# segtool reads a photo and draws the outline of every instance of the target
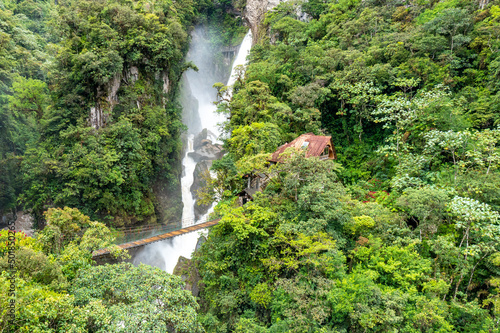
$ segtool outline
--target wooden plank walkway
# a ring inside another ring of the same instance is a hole
[[[217,219],[215,220],[209,221],[191,226],[186,228],[178,229],[178,230],[151,237],[136,241],[122,244],[118,245],[118,247],[125,250],[128,249],[143,246],[177,236],[195,231],[215,225],[221,220]],[[108,249],[102,249],[93,252],[93,258],[95,258],[106,255],[110,253]]]

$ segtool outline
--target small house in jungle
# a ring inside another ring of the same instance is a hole
[[[289,143],[286,143],[278,148],[270,157],[268,161],[273,164],[279,163],[285,157],[281,155],[289,148],[294,148],[298,150],[305,150],[305,154],[306,158],[317,157],[321,160],[332,160],[336,159],[336,152],[332,141],[331,136],[323,136],[315,135],[312,133],[307,133],[298,137]],[[239,195],[240,204],[242,205],[251,200],[253,200],[255,193],[263,190],[269,181],[269,175],[262,173],[252,173],[244,176],[247,180],[247,186]]]
[[[294,148],[298,150],[306,150],[306,158],[313,157],[319,157],[320,160],[331,160],[336,159],[336,152],[332,141],[331,136],[323,136],[315,135],[312,133],[307,133],[298,137],[289,143],[286,143],[278,148],[271,156],[268,161],[272,163],[278,163],[282,158],[280,155],[284,153],[286,149],[290,148]]]

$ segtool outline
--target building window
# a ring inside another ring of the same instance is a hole
[[[329,146],[326,146],[324,149],[323,155],[325,155],[329,156]]]

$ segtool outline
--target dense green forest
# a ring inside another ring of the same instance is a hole
[[[223,220],[211,230],[207,241],[195,256],[204,287],[200,301],[200,320],[209,332],[491,332],[499,330],[500,232],[500,153],[500,1],[468,1],[314,0],[283,3],[265,16],[244,77],[238,79],[232,100],[219,103],[219,110],[231,116],[224,128],[229,135],[224,144],[229,153],[212,166],[218,177],[213,180],[204,195],[221,199],[217,211]],[[336,162],[307,159],[299,152],[291,152],[289,157],[271,168],[266,165],[267,154],[305,132],[331,135],[338,155]],[[246,187],[245,174],[268,173],[272,180],[254,201],[239,208],[234,196]],[[228,88],[218,84],[221,95]]]
[[[155,222],[155,195],[150,189],[159,178],[174,187],[178,185],[182,126],[177,83],[184,71],[197,65],[184,62],[189,43],[189,32],[196,23],[213,21],[214,39],[232,45],[241,35],[241,1],[97,0],[48,2],[27,0],[0,2],[0,206],[3,211],[22,208],[32,212],[40,229],[33,238],[16,231],[16,322],[9,323],[10,285],[8,231],[0,232],[0,331],[5,332],[351,332],[499,332],[500,323],[500,0],[317,0],[284,2],[264,16],[246,67],[240,74],[228,101],[224,84],[217,84],[220,94],[219,111],[227,115],[224,140],[226,155],[211,166],[216,178],[205,177],[208,184],[200,195],[206,201],[219,200],[215,214],[221,218],[192,260],[200,279],[200,295],[193,297],[180,278],[144,265],[122,264],[94,266],[91,251],[108,246],[119,260],[128,255],[112,247],[114,234],[109,226]],[[281,163],[271,166],[265,161],[277,147],[306,132],[332,136],[338,157],[334,162],[305,157],[302,151],[289,151]],[[246,187],[245,174],[266,173],[271,179],[265,190],[241,207],[236,196]]]
[[[136,332],[157,331],[196,332],[201,328],[196,319],[196,301],[188,291],[184,291],[181,279],[155,268],[127,264],[93,267],[92,251],[112,246],[116,233],[107,227],[179,220],[182,209],[180,198],[171,197],[166,211],[158,213],[156,192],[152,190],[159,182],[174,191],[179,188],[181,135],[185,128],[181,121],[181,108],[177,99],[180,79],[184,71],[195,66],[185,62],[190,33],[195,24],[221,17],[227,18],[217,24],[228,32],[219,35],[223,42],[233,42],[233,33],[240,25],[226,9],[230,4],[205,1],[172,1],[90,0],[86,1],[2,0],[0,6],[0,221],[2,229],[12,217],[9,213],[24,210],[34,217],[36,233],[32,238],[16,229],[14,234],[5,230],[0,231],[0,332]],[[116,250],[117,258],[127,259],[127,255]],[[11,304],[15,304],[15,317],[10,314]]]
[[[57,5],[50,1],[4,1],[0,3],[1,27],[0,82],[0,213],[22,208],[29,210],[38,223],[43,223],[43,212],[50,207],[75,207],[93,218],[98,218],[113,226],[158,222],[157,217],[179,219],[183,204],[174,194],[167,210],[156,215],[156,192],[151,190],[157,183],[166,184],[167,190],[175,191],[179,186],[181,142],[180,135],[185,128],[181,121],[181,107],[177,101],[178,83],[183,72],[194,65],[184,62],[189,43],[189,33],[196,22],[223,15],[226,4],[188,1],[59,1]],[[218,26],[226,27],[227,33],[220,34],[222,42],[232,42],[233,21],[227,19]]]
[[[39,222],[43,221],[42,214],[46,208],[67,206],[79,208],[88,215],[120,224],[135,220],[151,219],[154,215],[153,199],[150,187],[155,178],[164,177],[175,185],[177,171],[173,167],[180,151],[179,133],[182,129],[179,106],[174,103],[176,83],[185,69],[182,61],[188,46],[188,28],[193,24],[195,7],[192,2],[177,3],[169,1],[148,2],[116,1],[62,1],[56,6],[48,2],[21,1],[4,3],[2,10],[2,95],[1,99],[2,161],[2,208],[6,209],[20,204],[29,209]]]

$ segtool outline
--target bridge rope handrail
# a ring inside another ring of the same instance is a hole
[[[153,224],[144,225],[136,226],[126,226],[115,228],[113,228],[114,231],[123,232],[134,232],[138,230],[145,231],[152,230],[157,227],[164,228],[162,227],[167,227],[170,225],[168,224],[157,223]],[[206,218],[198,220],[191,218],[185,218],[187,219],[183,219],[179,220],[181,227],[185,227],[202,223],[214,220],[214,218],[210,219]]]
[[[144,237],[138,240],[130,241],[125,243],[117,244],[119,248],[124,249],[128,249],[149,244],[177,236],[183,234],[195,231],[201,228],[206,228],[216,224],[220,221],[220,217],[216,219],[212,219],[208,221],[198,221],[199,223],[194,224],[190,226],[185,226],[171,230],[168,232],[164,232],[158,235],[151,235],[148,237]],[[93,256],[94,258],[109,253],[109,250],[107,248],[94,251]]]
[[[182,219],[182,225],[171,225],[160,224],[145,226],[141,228],[129,229],[123,229],[119,231],[114,231],[117,233],[115,236],[114,244],[122,244],[159,235],[198,225],[209,222],[214,221],[215,219],[204,218],[199,220],[191,219]]]

